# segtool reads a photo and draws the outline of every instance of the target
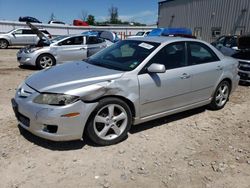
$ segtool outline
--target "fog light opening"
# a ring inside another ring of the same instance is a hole
[[[48,125],[44,124],[43,132],[44,131],[45,132],[52,133],[56,133],[58,129],[58,126],[56,125]]]

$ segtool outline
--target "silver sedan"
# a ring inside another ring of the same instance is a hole
[[[239,78],[237,71],[238,62],[232,58],[226,57],[209,44],[199,40],[171,37],[149,37],[145,38],[135,38],[121,41],[92,56],[86,61],[73,62],[53,67],[36,73],[27,78],[18,88],[15,97],[12,101],[13,108],[19,123],[25,129],[38,136],[54,141],[81,139],[85,134],[94,142],[101,145],[108,145],[117,143],[125,138],[132,124],[137,124],[183,111],[207,105],[214,110],[222,109],[229,99],[229,95],[233,92],[238,84]]]
[[[95,36],[75,35],[73,36],[60,36],[50,41],[48,41],[40,45],[26,47],[19,50],[17,54],[17,58],[18,62],[22,65],[29,65],[36,66],[40,69],[48,68],[56,64],[70,61],[87,59],[88,57],[105,48],[113,43],[101,38]]]

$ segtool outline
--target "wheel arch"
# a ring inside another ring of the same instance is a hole
[[[4,40],[7,41],[8,45],[11,45],[11,41],[6,38],[0,38],[0,40]]]
[[[121,100],[125,102],[129,107],[131,111],[132,115],[132,117],[136,117],[136,112],[135,107],[132,101],[129,99],[123,96],[119,95],[105,95],[107,96],[103,96],[99,98],[94,100],[95,101],[90,101],[93,102],[97,102],[103,99],[108,98],[116,98]]]

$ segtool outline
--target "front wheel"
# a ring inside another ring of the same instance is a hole
[[[99,145],[111,145],[119,142],[123,140],[127,135],[132,123],[132,115],[129,106],[123,101],[119,99],[115,98],[106,98],[101,100],[96,108],[93,112],[87,124],[87,130],[86,130],[89,138],[94,142]]]
[[[48,68],[54,65],[55,65],[56,62],[54,57],[52,55],[48,54],[44,54],[40,55],[37,59],[36,64],[39,69],[43,69]]]
[[[214,94],[213,98],[209,106],[212,110],[218,110],[223,108],[227,102],[229,98],[230,92],[230,85],[228,81],[222,81],[217,87]]]

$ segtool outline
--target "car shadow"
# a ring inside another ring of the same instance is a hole
[[[18,50],[24,47],[19,46],[21,47],[14,46],[16,47],[10,47],[3,49],[0,50]]]
[[[20,126],[19,124],[18,127],[21,135],[27,140],[38,146],[40,146],[47,149],[55,151],[59,151],[78,150],[84,148],[86,145],[94,147],[104,147],[106,146],[101,146],[96,144],[91,141],[85,136],[84,135],[84,140],[68,141],[51,141],[34,135]],[[144,123],[139,124],[131,127],[130,131],[128,131],[132,134],[134,134],[159,126],[182,119],[204,112],[206,109],[206,107],[201,107],[195,109],[179,113],[154,120]],[[121,142],[127,139],[127,135]]]
[[[20,70],[21,69],[23,69],[28,70],[26,69],[31,70],[39,70],[37,67],[29,65],[19,65]]]
[[[147,122],[132,126],[129,132],[132,134],[135,134],[146,130],[151,129],[155,127],[164,125],[165,124],[189,117],[197,114],[202,113],[206,111],[207,107],[203,106],[205,107],[201,107],[194,109],[186,111],[171,115],[160,118]]]
[[[249,87],[250,85],[250,83],[242,81],[241,82],[240,80],[239,85],[244,86],[245,86]]]
[[[57,142],[44,139],[40,137],[34,135],[29,132],[23,128],[19,125],[18,126],[19,130],[21,135],[27,140],[31,142],[36,145],[43,147],[50,150],[58,151],[62,151],[75,150],[82,149],[87,143],[88,142],[80,140],[72,141],[61,141]]]

